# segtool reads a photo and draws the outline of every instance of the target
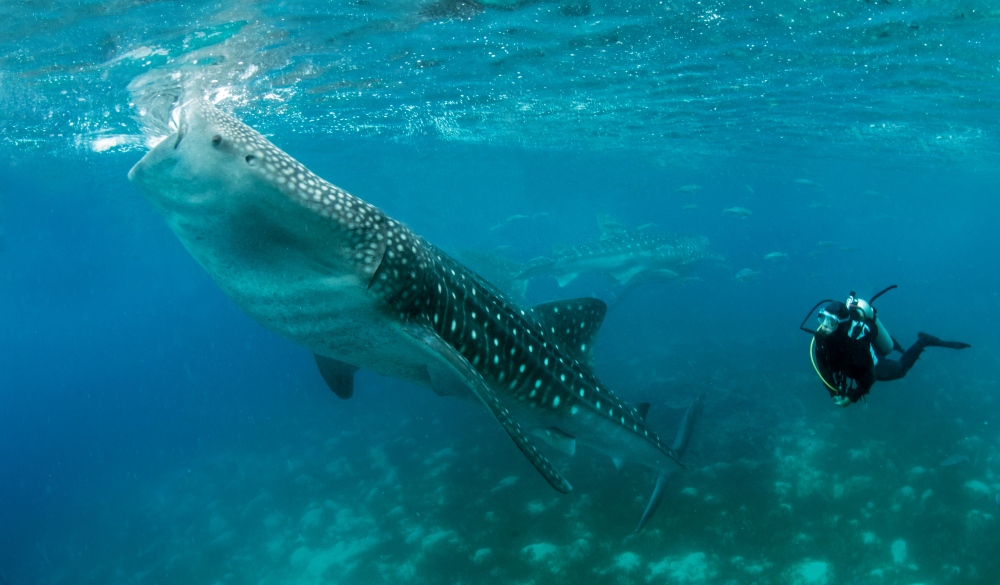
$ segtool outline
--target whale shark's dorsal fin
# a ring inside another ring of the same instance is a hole
[[[354,375],[359,368],[349,364],[330,358],[316,354],[313,355],[321,375],[328,386],[340,399],[347,399],[353,397],[353,389]]]
[[[592,367],[594,342],[607,311],[607,305],[603,301],[593,298],[579,298],[555,301],[535,305],[532,310],[546,332],[554,342],[561,346],[581,364]]]

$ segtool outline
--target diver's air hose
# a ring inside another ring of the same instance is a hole
[[[841,392],[829,384],[823,376],[819,371],[815,359],[815,353],[814,349],[815,343],[815,335],[811,341],[809,350],[810,358],[814,370],[826,386],[836,395],[840,395]]]

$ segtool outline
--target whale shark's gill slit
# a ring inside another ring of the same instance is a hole
[[[177,138],[173,147],[175,151],[179,146],[185,135],[183,129],[178,129],[177,134]]]
[[[379,259],[378,265],[372,273],[372,275],[367,285],[367,290],[370,291],[382,272],[385,265],[386,250],[384,248]]]

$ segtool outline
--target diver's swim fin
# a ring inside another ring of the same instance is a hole
[[[925,346],[932,347],[942,347],[954,349],[962,349],[971,347],[971,345],[963,342],[945,341],[938,338],[922,332],[918,332],[918,338]]]
[[[897,351],[900,353],[905,353],[905,349],[894,337],[890,337],[893,343],[893,351]]]

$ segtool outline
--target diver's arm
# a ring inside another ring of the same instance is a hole
[[[861,378],[857,380],[855,386],[848,391],[848,397],[853,404],[864,396],[868,394],[875,381],[875,377],[874,366]]]

